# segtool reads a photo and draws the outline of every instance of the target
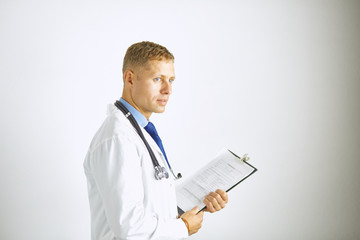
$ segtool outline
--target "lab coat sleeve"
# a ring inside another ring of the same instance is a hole
[[[95,148],[91,153],[91,170],[102,199],[105,213],[110,229],[114,235],[114,239],[157,239],[161,238],[168,239],[183,239],[187,237],[187,229],[181,219],[160,219],[156,213],[150,213],[145,211],[143,203],[144,201],[144,191],[140,158],[135,145],[128,139],[114,137],[105,141]]]

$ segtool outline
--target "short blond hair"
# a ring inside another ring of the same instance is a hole
[[[144,42],[139,42],[132,45],[128,48],[123,61],[123,67],[122,69],[123,73],[128,69],[130,68],[139,67],[145,66],[148,61],[153,60],[160,60],[158,61],[166,60],[170,60],[174,61],[174,57],[172,53],[170,52],[164,47],[158,44],[148,41],[142,41]]]

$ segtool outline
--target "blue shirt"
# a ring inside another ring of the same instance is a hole
[[[144,128],[148,123],[148,121],[144,115],[143,115],[136,109],[130,104],[127,102],[122,98],[121,97],[119,101],[128,109],[135,119],[140,126]]]

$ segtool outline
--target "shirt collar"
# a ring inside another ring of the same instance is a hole
[[[120,98],[120,102],[128,109],[135,119],[140,126],[144,128],[148,123],[148,121],[145,116],[144,116],[130,104],[127,102],[122,98]]]

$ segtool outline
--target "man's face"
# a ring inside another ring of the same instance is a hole
[[[135,105],[134,107],[138,109],[148,120],[153,112],[157,113],[161,113],[165,111],[165,107],[169,99],[169,97],[172,92],[172,83],[175,79],[174,68],[174,64],[172,60],[166,60],[162,61],[156,60],[150,60],[146,66],[134,72],[134,81],[131,92],[132,96],[132,100]]]

